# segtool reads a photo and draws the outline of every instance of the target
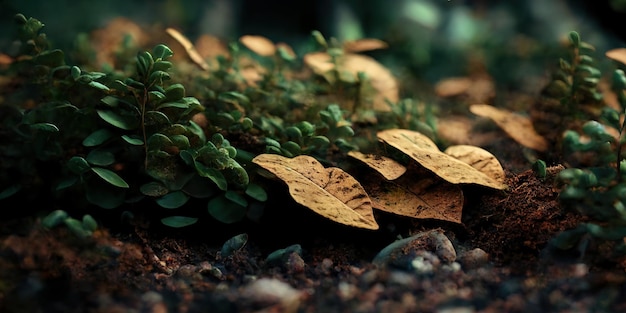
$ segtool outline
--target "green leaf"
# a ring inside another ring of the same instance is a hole
[[[258,201],[264,202],[266,201],[268,196],[266,191],[260,185],[253,183],[249,183],[245,191],[246,194],[252,198]]]
[[[294,126],[290,126],[285,129],[285,133],[290,140],[299,140],[303,136],[302,132],[299,128]]]
[[[84,147],[92,147],[97,146],[103,143],[109,139],[113,136],[113,133],[107,129],[103,128],[97,130],[93,132],[84,139],[82,143]]]
[[[118,175],[114,172],[110,170],[103,168],[98,167],[94,167],[90,169],[104,180],[110,184],[117,187],[124,188],[129,188],[129,185]]]
[[[147,146],[149,151],[158,150],[160,150],[166,147],[172,146],[174,144],[173,143],[170,139],[170,138],[160,133],[156,133],[154,134],[148,138],[147,142]]]
[[[76,156],[74,156],[68,160],[67,165],[68,169],[72,172],[78,175],[81,175],[85,173],[91,169],[91,167],[88,162],[84,158]]]
[[[160,198],[156,199],[157,204],[164,208],[169,209],[173,209],[178,208],[184,205],[190,199],[187,195],[181,191],[175,191],[170,193],[169,193]]]
[[[208,211],[214,218],[223,223],[229,224],[237,222],[242,220],[246,215],[246,207],[241,206],[238,204],[229,200],[223,195],[214,198],[209,201],[207,205]]]
[[[180,101],[172,102],[166,102],[161,104],[155,109],[160,110],[167,108],[171,108],[186,109],[190,107],[189,104],[182,100],[178,100]]]
[[[21,190],[21,185],[19,184],[14,184],[5,189],[0,192],[0,200],[5,199],[15,194],[20,190]]]
[[[85,214],[82,219],[82,228],[88,231],[93,232],[97,229],[97,223],[95,219],[90,215],[89,214]]]
[[[194,217],[180,216],[170,216],[165,218],[161,219],[161,221],[164,225],[175,228],[179,228],[189,226],[196,223],[199,219]]]
[[[222,247],[220,253],[221,253],[221,257],[227,257],[231,255],[236,251],[241,249],[244,247],[248,240],[248,234],[244,233],[232,237],[225,242]]]
[[[91,81],[90,83],[89,81],[89,86],[90,86],[97,89],[104,91],[109,91],[110,89],[110,88],[103,84],[95,81]]]
[[[205,165],[200,162],[195,162],[195,167],[197,171],[200,176],[208,178],[216,184],[219,189],[223,190],[227,190],[227,181],[223,174],[219,170],[209,167]]]
[[[581,42],[580,37],[580,36],[577,32],[573,31],[572,30],[569,34],[569,38],[571,43],[576,47],[579,47]]]
[[[246,105],[250,103],[250,99],[248,97],[241,93],[233,91],[228,91],[230,92],[223,92],[218,95],[218,100],[222,101],[227,103],[240,104]]]
[[[71,75],[74,80],[77,80],[81,73],[81,69],[80,68],[76,66],[72,66],[70,71]]]
[[[115,158],[114,154],[109,151],[96,149],[97,150],[93,150],[87,155],[86,159],[91,165],[102,166],[108,166],[114,163],[115,162]]]
[[[37,123],[29,125],[31,126],[29,127],[34,130],[38,130],[48,132],[57,132],[60,130],[59,129],[56,125],[49,123]]]
[[[108,110],[97,110],[97,114],[105,121],[111,125],[126,130],[134,130],[137,126],[137,121],[132,119],[128,117],[124,117],[112,111]]]
[[[54,210],[44,217],[41,222],[42,226],[49,229],[53,228],[59,225],[64,222],[64,220],[69,217],[68,216],[67,212],[63,210]]]
[[[241,206],[246,207],[247,207],[248,203],[244,196],[243,196],[239,193],[231,190],[227,190],[224,194],[225,197],[229,200]]]
[[[138,138],[133,138],[127,135],[122,135],[121,138],[128,143],[132,145],[139,146],[143,145],[143,140]]]
[[[147,111],[145,115],[145,122],[146,126],[161,125],[167,125],[171,124],[169,117],[164,113],[159,111]]]
[[[140,192],[145,195],[153,197],[160,197],[165,195],[169,193],[170,191],[166,186],[159,182],[148,182],[150,183],[143,184],[140,188]]]
[[[177,101],[185,97],[185,89],[183,85],[179,83],[175,83],[177,84],[172,84],[172,85],[165,89],[165,101],[169,102],[176,101]]]
[[[59,49],[55,49],[53,50],[45,51],[36,56],[34,60],[36,63],[50,67],[57,67],[65,64],[64,55],[63,51]]]
[[[173,56],[173,51],[167,46],[163,44],[158,44],[153,50],[153,54],[155,58],[164,60],[172,56]]]
[[[76,219],[70,217],[63,220],[64,223],[69,230],[73,232],[76,236],[80,238],[84,238],[88,237],[92,235],[91,231],[85,229],[82,222]]]

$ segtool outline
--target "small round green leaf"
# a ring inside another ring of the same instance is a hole
[[[131,130],[137,127],[137,121],[133,120],[128,117],[124,117],[112,111],[108,110],[97,110],[97,114],[105,121],[110,124],[116,127],[126,130]]]
[[[81,157],[75,156],[68,160],[67,165],[68,169],[74,173],[79,175],[83,174],[91,169],[91,167],[87,161],[87,160]]]
[[[165,195],[169,193],[170,190],[160,182],[148,182],[150,183],[143,184],[140,188],[140,192],[145,195],[153,197],[160,197]]]
[[[111,90],[105,85],[101,83],[95,81],[91,81],[90,83],[89,81],[89,86],[103,91],[107,91]]]
[[[164,208],[169,209],[173,209],[178,208],[184,205],[190,199],[187,195],[181,191],[175,191],[170,193],[169,193],[160,198],[156,199],[157,204]]]
[[[86,231],[94,232],[97,228],[97,223],[95,219],[90,215],[89,214],[85,214],[82,219],[82,223],[83,229],[88,230]]]
[[[68,216],[67,212],[63,210],[54,210],[43,218],[41,222],[44,227],[49,229],[57,226],[61,224]]]
[[[194,217],[180,216],[170,216],[165,218],[161,219],[161,221],[164,225],[175,228],[179,228],[189,226],[196,223],[199,219]]]
[[[103,150],[93,150],[87,155],[86,159],[91,165],[102,166],[108,166],[114,163],[115,162],[115,158],[114,154],[109,151]]]
[[[268,196],[266,191],[260,185],[253,183],[249,183],[245,191],[246,194],[252,198],[259,201],[264,202],[266,201]]]
[[[143,140],[138,138],[133,138],[127,135],[122,135],[121,138],[128,143],[132,145],[139,146],[143,145]]]
[[[107,129],[103,128],[97,130],[93,132],[84,139],[82,143],[84,147],[92,147],[97,146],[103,143],[109,139],[113,136],[113,133]]]
[[[238,204],[239,205],[247,208],[248,202],[243,195],[237,192],[230,190],[229,190],[225,192],[224,196],[231,201]]]
[[[248,240],[248,234],[244,233],[232,237],[226,241],[223,245],[221,249],[221,255],[222,257],[226,257],[231,256],[233,252],[241,249],[244,247]]]

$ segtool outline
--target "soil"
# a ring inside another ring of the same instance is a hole
[[[2,218],[0,225],[0,312],[592,312],[623,312],[626,308],[624,260],[612,255],[609,244],[593,242],[584,250],[560,251],[550,247],[550,241],[558,232],[575,227],[586,218],[565,210],[558,203],[559,188],[553,177],[563,166],[550,166],[546,178],[539,178],[529,167],[518,144],[501,134],[500,140],[492,142],[493,153],[499,158],[507,173],[508,190],[502,192],[475,188],[465,189],[466,198],[462,224],[424,220],[417,221],[377,211],[376,217],[381,227],[378,231],[362,230],[327,221],[290,200],[283,185],[270,186],[277,191],[261,222],[227,226],[210,222],[179,229],[168,228],[139,215],[127,223],[119,223],[119,212],[95,214],[101,226],[91,237],[81,239],[63,227],[45,230],[33,215]],[[447,259],[426,239],[401,248],[386,262],[372,262],[382,249],[399,238],[434,231],[447,237],[457,255]],[[225,255],[222,247],[228,239],[239,234],[247,235],[246,244]],[[280,248],[288,251],[277,259],[267,257]],[[424,261],[431,269],[422,271],[415,260]],[[398,266],[398,260],[407,260],[412,266]]]

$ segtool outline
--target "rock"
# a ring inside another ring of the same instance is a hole
[[[260,278],[245,286],[241,294],[242,298],[253,306],[263,308],[263,311],[272,312],[281,312],[290,313],[297,312],[299,306],[302,298],[302,293],[288,284],[279,280],[272,278]]]
[[[406,270],[414,270],[419,267],[420,271],[425,270],[429,266],[437,267],[440,262],[451,263],[456,260],[456,252],[453,245],[441,230],[431,230],[418,233],[408,238],[398,240],[392,243],[379,252],[374,259],[373,263],[378,266],[391,266]]]

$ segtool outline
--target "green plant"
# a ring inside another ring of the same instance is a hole
[[[624,144],[626,140],[624,133],[626,126],[626,77],[623,71],[619,69],[614,72],[612,82],[612,89],[616,93],[620,108],[616,109],[607,106],[602,111],[599,121],[588,121],[582,126],[583,139],[577,132],[570,130],[565,133],[564,144],[567,153],[582,153],[586,159],[591,160],[586,162],[590,166],[582,168],[569,168],[559,172],[558,177],[565,185],[559,196],[565,208],[575,209],[590,218],[589,222],[582,223],[577,228],[563,232],[554,238],[553,245],[563,249],[569,249],[580,243],[583,249],[589,237],[618,242],[617,250],[626,248],[623,240],[626,236],[626,161],[623,157]],[[611,127],[615,132],[610,131]]]
[[[235,159],[237,151],[220,132],[207,132],[190,119],[205,110],[197,98],[186,95],[185,87],[179,83],[170,83],[172,63],[168,59],[174,54],[168,47],[159,43],[151,52],[145,51],[139,52],[135,61],[136,72],[130,77],[94,72],[86,72],[75,66],[65,66],[62,51],[57,50],[31,49],[33,56],[13,66],[39,74],[36,86],[41,93],[32,109],[8,108],[6,136],[12,139],[6,144],[16,156],[33,155],[22,168],[38,168],[38,162],[45,160],[53,173],[29,172],[26,176],[38,180],[56,180],[56,195],[72,198],[76,192],[83,193],[88,203],[110,209],[152,198],[161,208],[172,209],[180,208],[192,198],[206,199],[208,212],[217,219],[226,223],[238,221],[245,217],[249,206],[260,207],[267,197],[263,188],[250,182],[248,173]],[[18,22],[33,38],[44,25],[18,17]],[[168,226],[190,225],[194,218],[175,215],[162,221]],[[20,185],[8,185],[11,177],[3,177],[2,185],[7,185],[0,196],[8,198],[20,189]],[[15,162],[26,162],[14,156]],[[243,124],[249,126],[249,121],[243,119]],[[30,145],[19,145],[25,141]]]
[[[597,89],[602,75],[593,56],[595,49],[592,45],[583,41],[577,32],[569,32],[567,50],[570,56],[559,59],[558,68],[552,72],[552,77],[542,90],[539,98],[530,109],[530,116],[534,127],[540,135],[546,138],[555,151],[561,152],[562,146],[562,133],[569,129],[579,130],[582,121],[596,118],[600,109],[604,106],[602,93]],[[547,156],[551,159],[559,159],[560,153],[555,156]]]
[[[62,210],[54,210],[44,217],[41,222],[42,226],[47,229],[51,229],[63,225],[67,227],[73,234],[82,239],[92,236],[94,231],[96,231],[98,226],[96,220],[91,215],[87,214],[83,215],[82,219],[80,220],[70,217],[66,211]]]

